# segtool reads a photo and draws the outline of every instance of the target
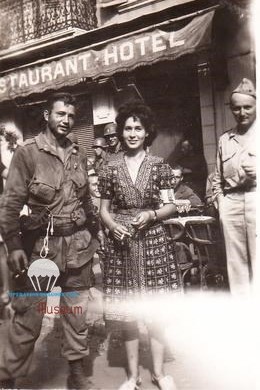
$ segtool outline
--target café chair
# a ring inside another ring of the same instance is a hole
[[[205,220],[198,220],[188,221],[185,226],[186,234],[189,240],[193,243],[194,247],[194,251],[198,258],[199,281],[201,290],[208,288],[207,283],[207,274],[214,269],[216,270],[223,261],[223,247],[220,234],[218,222],[215,218],[209,217]]]
[[[197,266],[193,261],[191,253],[188,245],[181,241],[181,239],[185,234],[185,226],[177,221],[166,224],[166,228],[168,233],[168,241],[174,242],[175,248],[175,252],[177,259],[177,264],[180,277],[181,287],[183,291],[187,285],[186,281],[186,277],[191,274],[191,270]]]
[[[188,275],[191,277],[192,273],[192,270],[197,267],[196,263],[194,262],[189,248],[188,245],[182,242],[176,242],[176,246],[175,251],[177,258],[177,262],[179,270],[181,283],[181,286],[183,290],[184,291],[187,286],[188,285],[186,280]]]
[[[165,225],[168,235],[172,240],[173,241],[177,241],[181,239],[184,235],[185,231],[185,229],[184,225],[177,221],[178,220],[174,221],[170,220],[170,222],[166,221],[165,220]]]

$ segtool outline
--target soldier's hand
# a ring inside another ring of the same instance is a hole
[[[251,178],[252,179],[256,179],[256,156],[253,154],[249,152],[247,157],[241,163],[241,165],[245,172],[247,176]]]
[[[252,164],[248,164],[244,163],[243,165],[242,163],[242,168],[243,168],[247,176],[251,178],[252,179],[256,179],[256,166]]]
[[[216,201],[215,205],[219,212],[221,213],[221,205],[223,204],[224,196],[223,194],[219,194]]]
[[[10,270],[15,273],[19,273],[23,270],[28,268],[28,260],[24,250],[20,249],[16,249],[18,250],[13,250],[8,256],[7,262]]]

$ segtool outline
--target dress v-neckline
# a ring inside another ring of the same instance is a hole
[[[135,182],[132,178],[125,158],[125,155],[123,155],[123,159],[125,167],[125,170],[127,174],[128,178],[129,179],[131,184],[135,187],[138,187],[138,184],[140,175],[144,162],[147,158],[147,154],[145,153],[144,157],[141,162],[138,168],[137,174],[135,180]]]

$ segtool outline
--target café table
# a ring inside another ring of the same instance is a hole
[[[188,222],[193,221],[208,221],[213,220],[215,219],[209,216],[191,216],[187,215],[189,216],[180,216],[168,219],[164,221],[165,226],[166,225],[169,225],[179,223],[183,225],[185,228],[185,224]]]

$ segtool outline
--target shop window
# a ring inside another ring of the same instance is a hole
[[[94,138],[94,130],[93,119],[92,104],[91,99],[87,96],[82,96],[78,98],[78,108],[76,121],[72,131],[77,138],[78,144],[85,150],[87,155],[92,155],[92,146]]]

